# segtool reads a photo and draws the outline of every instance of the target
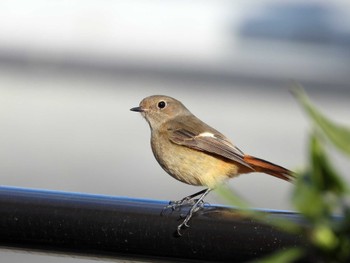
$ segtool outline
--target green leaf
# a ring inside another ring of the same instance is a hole
[[[219,195],[225,200],[229,202],[229,204],[235,206],[240,209],[239,212],[242,216],[245,216],[265,224],[268,224],[280,229],[283,231],[288,232],[292,234],[298,234],[302,231],[300,226],[292,221],[275,216],[265,212],[252,209],[250,205],[236,194],[233,190],[229,188],[225,185],[220,185],[216,190]]]
[[[345,183],[332,166],[324,150],[317,133],[313,133],[310,137],[309,148],[310,157],[309,166],[305,171],[299,174],[296,181],[296,187],[294,188],[292,200],[294,207],[313,223],[328,220],[331,216],[341,205],[338,198],[341,198],[347,194],[347,187]]]
[[[343,195],[346,191],[346,185],[330,162],[328,156],[327,156],[318,136],[316,132],[310,136],[310,146],[309,144],[310,152],[310,165],[311,173],[312,178],[311,179],[316,189],[322,192],[330,192],[337,195]]]
[[[252,262],[267,263],[278,263],[282,262],[286,263],[290,262],[294,262],[302,257],[303,255],[304,254],[302,249],[298,248],[289,248],[289,249],[277,251],[271,255],[261,258]]]
[[[316,225],[313,229],[311,236],[313,243],[322,249],[326,251],[329,251],[336,248],[339,244],[339,242],[338,238],[332,230],[331,227],[325,224],[319,224],[321,225]]]
[[[300,176],[297,182],[296,188],[294,189],[292,202],[295,208],[307,218],[312,221],[315,221],[324,216],[325,212],[324,202],[322,197],[322,193],[313,187],[309,182],[310,181],[309,177],[309,173],[305,173]]]
[[[313,121],[316,126],[320,128],[320,129],[335,146],[344,153],[350,156],[350,128],[335,123],[326,117],[317,110],[312,104],[300,86],[296,85],[292,92],[298,100],[303,107],[306,112]]]
[[[226,185],[220,185],[217,189],[217,191],[222,197],[224,199],[230,203],[230,205],[236,206],[237,207],[243,210],[250,210],[251,206],[245,201],[236,194],[233,190],[233,189],[228,188]]]

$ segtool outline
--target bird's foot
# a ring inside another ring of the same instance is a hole
[[[187,216],[185,220],[180,224],[178,226],[176,230],[175,235],[177,237],[181,237],[183,235],[182,230],[183,230],[190,227],[188,224],[188,220],[189,221],[191,217],[189,217]]]
[[[186,197],[182,199],[177,201],[170,201],[168,205],[164,207],[161,213],[161,215],[164,215],[166,211],[170,211],[170,213],[174,212],[175,211],[181,211],[181,208],[187,206],[193,206],[198,200],[199,199],[195,199],[188,197]]]
[[[184,229],[189,228],[189,224],[188,223],[192,217],[194,213],[195,213],[204,207],[206,203],[203,201],[205,197],[211,190],[210,188],[202,190],[201,191],[186,197],[178,201],[171,201],[168,205],[164,207],[161,213],[161,215],[163,215],[165,211],[169,211],[169,209],[171,214],[174,211],[181,211],[181,208],[185,206],[190,206],[190,209],[186,215],[180,215],[181,220],[182,219],[184,218],[183,222],[179,225],[178,226],[176,232],[175,231],[176,236],[182,236],[181,230]],[[195,199],[198,195],[199,199]]]
[[[192,206],[190,210],[188,211],[187,215],[182,215],[179,217],[184,218],[184,219],[182,223],[178,225],[176,232],[176,236],[182,236],[182,230],[186,229],[190,227],[189,224],[188,224],[193,215],[200,210],[203,209],[205,204],[208,204],[201,200],[196,199],[192,201],[196,202],[192,205]]]

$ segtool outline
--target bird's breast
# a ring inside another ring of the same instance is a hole
[[[161,134],[152,134],[151,143],[152,149],[155,157],[163,169],[169,174],[178,180],[191,185],[200,185],[212,188],[226,179],[235,175],[237,175],[238,171],[237,165],[231,162],[204,152],[192,149],[188,147],[176,144],[172,142],[168,139],[166,134]]]

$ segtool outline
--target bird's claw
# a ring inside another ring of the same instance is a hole
[[[180,225],[178,225],[176,233],[176,235],[180,237],[181,236],[182,236],[181,230],[191,227],[187,224],[189,222],[185,219]]]
[[[189,222],[193,215],[195,213],[201,209],[203,209],[206,204],[203,200],[208,193],[212,190],[208,188],[197,193],[186,197],[178,201],[171,201],[168,205],[164,207],[161,213],[162,216],[166,210],[170,209],[171,213],[174,211],[181,211],[182,206],[190,206],[190,208],[186,215],[181,214],[180,216],[181,220],[183,217],[184,219],[182,223],[178,225],[176,232],[175,232],[177,236],[182,236],[181,230],[184,229],[189,228],[188,222]],[[199,195],[201,196],[197,199],[193,198]]]
[[[199,200],[197,199],[193,199],[186,197],[182,199],[177,201],[170,201],[168,205],[164,207],[161,213],[161,215],[162,215],[166,214],[164,213],[165,211],[170,209],[171,213],[175,211],[181,211],[181,208],[184,206],[192,206]]]

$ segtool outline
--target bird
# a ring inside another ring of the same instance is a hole
[[[168,96],[162,95],[153,95],[143,99],[138,106],[130,109],[132,111],[141,113],[150,126],[151,134],[151,146],[154,156],[162,168],[170,175],[174,178],[186,184],[205,187],[206,188],[194,194],[188,196],[178,201],[172,201],[164,208],[178,209],[185,205],[191,206],[182,223],[177,226],[177,233],[181,236],[181,229],[188,228],[188,224],[194,213],[200,209],[204,203],[204,199],[209,193],[212,190],[229,179],[236,177],[241,174],[246,174],[254,172],[261,172],[286,181],[292,181],[294,177],[294,173],[283,167],[259,158],[244,153],[229,139],[218,131],[202,121],[189,111],[180,101]],[[199,199],[195,199],[198,195]]]

